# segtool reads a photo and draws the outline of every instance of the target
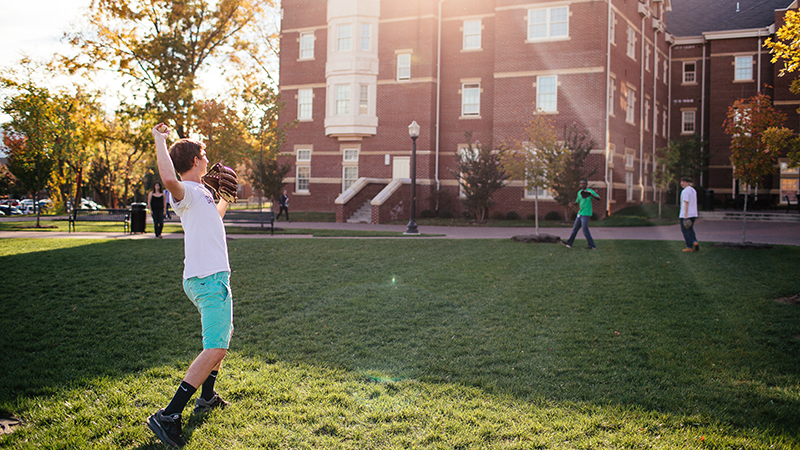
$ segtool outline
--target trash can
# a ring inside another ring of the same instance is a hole
[[[133,233],[146,233],[146,203],[131,203],[130,224],[130,231],[133,235]]]
[[[705,199],[704,210],[707,211],[714,211],[714,190],[706,190],[705,193]]]

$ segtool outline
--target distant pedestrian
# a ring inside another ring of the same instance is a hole
[[[577,195],[576,201],[570,204],[574,206],[577,205],[579,209],[573,228],[572,232],[569,238],[566,242],[560,241],[566,248],[571,248],[578,232],[581,228],[588,244],[587,249],[592,250],[597,249],[589,230],[589,221],[592,215],[592,200],[595,199],[599,200],[600,198],[596,192],[589,188],[587,180],[581,180],[580,184],[580,188]]]
[[[286,189],[279,197],[279,213],[275,220],[277,221],[285,210],[286,213],[286,221],[289,222],[289,211],[288,206],[289,200]]]
[[[162,189],[162,186],[160,182],[156,182],[153,189],[148,196],[148,205],[150,209],[154,225],[155,237],[157,238],[161,238],[164,224],[164,220],[166,213],[166,196]]]
[[[700,248],[694,229],[694,225],[698,216],[697,199],[697,194],[692,185],[692,179],[689,177],[683,177],[680,182],[682,187],[681,198],[681,204],[679,216],[681,229],[686,245],[684,252],[699,252]]]

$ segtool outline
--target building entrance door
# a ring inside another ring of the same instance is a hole
[[[410,157],[393,157],[393,173],[392,178],[397,179],[410,178]]]

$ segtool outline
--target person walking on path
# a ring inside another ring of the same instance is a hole
[[[589,221],[592,215],[592,199],[601,199],[596,192],[589,188],[587,180],[581,180],[580,184],[580,188],[577,195],[576,201],[571,203],[571,205],[577,205],[579,208],[572,232],[569,238],[566,242],[560,241],[566,248],[571,248],[579,230],[582,230],[588,244],[587,249],[594,250],[596,247],[589,230]]]
[[[286,221],[289,222],[289,213],[288,206],[289,200],[286,189],[279,197],[279,213],[275,220],[277,221],[285,210],[286,213]]]
[[[195,403],[194,412],[200,413],[229,405],[213,390],[223,359],[226,355],[233,329],[233,302],[230,284],[230,269],[225,229],[222,220],[229,203],[223,198],[215,205],[213,194],[201,182],[201,177],[206,173],[208,164],[204,144],[184,138],[176,142],[168,150],[166,144],[168,130],[164,124],[158,124],[152,131],[156,144],[158,169],[162,180],[170,192],[173,210],[180,218],[184,234],[184,260],[183,283],[184,291],[200,312],[202,330],[203,350],[192,362],[171,401],[166,408],[158,410],[148,418],[147,426],[165,445],[172,447],[181,447],[186,444],[182,434],[182,412],[194,393],[202,387],[200,396]],[[180,182],[175,173],[180,174]]]
[[[700,247],[693,227],[698,215],[696,190],[692,187],[692,179],[688,177],[683,177],[680,182],[682,187],[681,198],[681,206],[679,216],[681,229],[686,245],[684,252],[698,252]]]
[[[148,205],[150,209],[154,225],[154,229],[156,238],[161,238],[162,231],[164,224],[164,220],[166,213],[166,196],[162,189],[162,186],[160,182],[156,182],[153,189],[148,196]]]

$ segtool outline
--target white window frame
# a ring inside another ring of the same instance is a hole
[[[344,148],[343,151],[343,162],[353,162],[358,163],[359,157],[359,148]]]
[[[528,9],[527,22],[527,40],[531,42],[534,41],[541,41],[565,39],[569,39],[569,21],[570,11],[568,6],[558,6],[560,7],[540,8],[534,8]],[[538,30],[542,30],[542,26],[544,31],[543,35],[534,35],[534,29]],[[555,21],[554,16],[557,20],[566,17],[566,20],[561,20]]]
[[[626,153],[625,156],[625,167],[628,168],[633,168],[634,166],[635,161],[635,157],[633,153]]]
[[[609,83],[608,106],[608,114],[615,117],[615,109],[616,87],[616,78],[613,76],[609,76]]]
[[[462,103],[461,116],[480,116],[481,87],[480,83],[463,83],[461,91],[462,97]]]
[[[369,84],[359,84],[359,115],[369,115]]]
[[[669,134],[668,133],[668,110],[665,109],[663,112],[662,119],[662,137],[667,138]]]
[[[353,35],[352,24],[341,24],[337,26],[337,51],[342,52],[352,51],[352,43]]]
[[[342,167],[342,192],[346,191],[353,184],[358,180],[358,165],[346,165]]]
[[[693,110],[681,110],[681,134],[694,134],[696,131],[696,110],[692,109]]]
[[[482,48],[482,19],[472,19],[470,20],[464,20],[462,24],[462,50],[478,50]]]
[[[406,81],[411,79],[411,52],[402,52],[397,54],[397,81]]]
[[[643,123],[645,131],[649,131],[650,126],[649,122],[651,105],[650,107],[650,99],[646,97],[645,98]]]
[[[636,92],[631,86],[627,86],[626,101],[626,122],[635,125],[636,123],[635,111],[636,97]]]
[[[313,120],[313,88],[302,88],[298,89],[297,98],[298,102],[297,105],[297,119],[300,121],[309,121]]]
[[[556,113],[558,110],[558,75],[549,75],[547,76],[538,76],[536,82],[536,106],[537,110],[549,113]],[[546,92],[543,88],[549,89]],[[550,89],[552,86],[552,92]]]
[[[310,60],[314,59],[314,52],[315,36],[313,30],[308,32],[301,32],[299,39],[299,60]]]
[[[645,70],[649,72],[651,71],[650,66],[651,49],[649,45],[645,42],[645,63],[644,61]]]
[[[683,69],[682,84],[697,84],[697,65],[696,61],[683,61]]]
[[[616,13],[615,11],[611,11],[610,24],[610,42],[611,44],[616,46]]]
[[[350,87],[352,87],[348,84],[340,84],[334,86],[335,96],[335,116],[350,115],[350,102],[351,104]]]
[[[308,148],[298,148],[296,151],[296,162],[299,163],[306,162],[310,162],[311,160],[311,156],[312,150]]]
[[[663,76],[662,80],[664,84],[668,84],[668,63],[666,59],[663,62]]]
[[[734,81],[753,81],[753,57],[750,55],[746,56],[736,56],[734,60]]]
[[[626,201],[634,201],[633,190],[633,183],[634,173],[631,171],[626,171],[625,174],[626,196]]]
[[[295,192],[300,193],[308,193],[310,185],[310,165],[298,165],[296,168],[295,189]]]
[[[780,176],[780,198],[779,200],[780,204],[786,204],[786,200],[784,197],[788,195],[792,199],[792,195],[797,196],[798,191],[800,191],[800,168],[796,167],[792,168],[789,167],[789,159],[785,158],[779,158]],[[793,199],[793,203],[798,200]]]
[[[627,40],[626,53],[629,58],[636,60],[636,32],[634,28],[628,25],[627,30]]]
[[[371,41],[372,29],[371,24],[362,24],[361,27],[360,43],[360,47],[359,47],[361,51],[371,51]]]

